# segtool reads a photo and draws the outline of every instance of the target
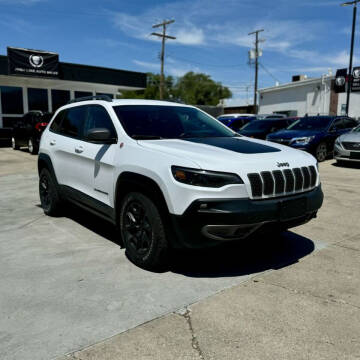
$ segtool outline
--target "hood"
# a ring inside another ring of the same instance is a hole
[[[180,139],[148,140],[139,140],[138,144],[143,147],[170,155],[174,156],[174,163],[170,165],[183,165],[179,161],[183,158],[198,165],[199,168],[206,170],[242,173],[256,172],[277,169],[277,163],[289,163],[289,167],[295,167],[299,165],[304,166],[317,163],[311,155],[301,151],[285,146],[256,139],[252,139],[244,137],[225,137],[223,138],[206,138]]]
[[[311,136],[318,135],[322,133],[322,131],[314,130],[281,130],[268,135],[270,136],[267,137],[277,139],[275,138],[290,139],[298,137],[306,137]]]
[[[351,132],[344,134],[339,137],[340,142],[341,141],[350,142],[360,142],[360,132]]]

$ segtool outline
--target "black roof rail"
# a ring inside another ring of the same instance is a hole
[[[84,101],[95,100],[104,100],[102,101],[112,102],[112,100],[109,96],[105,95],[93,95],[95,96],[91,96],[76,98],[71,100],[66,104],[70,104]]]

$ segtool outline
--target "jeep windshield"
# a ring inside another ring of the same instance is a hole
[[[333,119],[334,118],[328,117],[305,117],[296,121],[287,128],[289,130],[307,130],[324,131],[329,127]]]
[[[121,124],[128,135],[133,138],[139,140],[172,139],[190,138],[211,137],[232,137],[237,136],[233,131],[225,127],[213,118],[199,110],[194,108],[178,106],[140,105],[121,105],[113,107]]]

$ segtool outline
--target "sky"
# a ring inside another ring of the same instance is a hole
[[[248,52],[254,45],[254,37],[247,34],[257,29],[266,30],[261,34],[263,55],[260,60],[259,88],[292,81],[291,76],[297,74],[306,74],[310,77],[315,77],[347,66],[349,60],[350,32],[352,17],[352,6],[340,7],[341,0],[187,0],[176,1],[164,0],[153,1],[146,0],[0,0],[0,54],[6,54],[6,47],[11,46],[52,51],[59,53],[60,61],[146,72],[160,72],[159,56],[161,44],[159,39],[149,35],[153,30],[152,25],[167,19],[174,19],[175,23],[168,26],[168,33],[178,39],[166,41],[165,64],[165,74],[179,77],[189,71],[208,73],[213,79],[229,87],[233,94],[232,104],[253,102],[254,67],[248,66]],[[360,66],[360,38],[357,33],[354,64]]]

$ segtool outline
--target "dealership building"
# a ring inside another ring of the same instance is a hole
[[[59,62],[59,54],[34,50],[14,48],[8,48],[8,56],[0,56],[0,127],[11,127],[19,117],[31,110],[40,110],[46,112],[52,112],[72,99],[80,97],[104,94],[114,98],[117,93],[123,91],[144,89],[146,85],[146,74],[137,72],[78,64]]]
[[[317,78],[308,78],[304,75],[294,76],[292,83],[280,84],[259,90],[259,113],[269,114],[274,113],[281,113],[292,116],[318,115],[344,115],[346,111],[346,97],[345,86],[339,90],[336,86],[336,77],[330,73]],[[357,89],[353,89],[350,98],[349,116],[356,118],[360,118],[360,93]]]

